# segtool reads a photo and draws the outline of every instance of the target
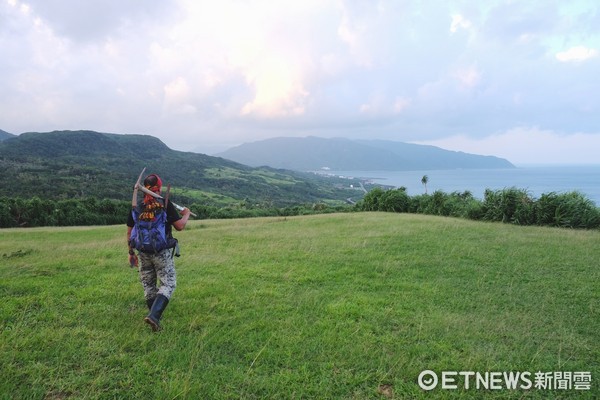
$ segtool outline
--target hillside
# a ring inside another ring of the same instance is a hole
[[[597,399],[600,370],[600,269],[600,232],[513,226],[422,215],[365,212],[313,216],[191,221],[183,232],[178,232],[182,256],[176,259],[178,286],[162,318],[163,331],[154,335],[143,321],[147,311],[137,271],[128,267],[123,226],[16,229],[0,230],[0,280],[3,297],[0,307],[0,398],[7,399],[424,399],[496,400],[505,399]],[[522,379],[516,388],[508,389],[503,376],[488,378],[488,371],[526,372],[533,383],[536,372],[573,371],[564,381],[575,385],[559,389],[528,388]],[[465,376],[454,376],[457,390],[442,389],[441,371],[475,371],[484,377],[478,384],[474,375],[465,389]],[[419,374],[427,369],[436,372],[441,380],[432,392],[418,386]],[[586,371],[575,381],[576,371]]]
[[[184,202],[198,200],[210,203],[220,203],[245,200],[255,203],[279,205],[286,205],[327,200],[341,200],[360,194],[355,191],[334,186],[336,182],[309,174],[303,174],[266,168],[253,168],[228,160],[201,154],[176,151],[169,148],[158,139],[151,136],[110,134],[91,131],[56,131],[44,133],[29,132],[0,142],[0,168],[4,173],[0,175],[0,196],[16,196],[28,198],[34,196],[54,199],[92,196],[113,199],[129,199],[132,186],[143,167],[147,167],[147,172],[156,172],[174,187],[177,198]],[[348,188],[351,182],[346,182]]]
[[[493,156],[486,156],[455,151],[446,150],[435,146],[415,144],[391,141],[377,140],[359,140],[358,143],[381,150],[391,152],[400,157],[405,164],[414,170],[460,169],[485,169],[508,168],[514,168],[516,167],[506,159]]]
[[[461,169],[474,168],[481,169],[504,168],[515,168],[510,162],[504,159],[492,156],[484,156],[446,150],[437,147],[390,141],[335,139],[329,139],[314,137],[304,138],[276,138],[243,144],[216,155],[221,157],[252,166],[260,166],[265,165],[276,168],[283,168],[301,171],[314,171],[325,167],[341,171],[383,171],[450,169]]]
[[[0,141],[4,141],[3,140],[15,137],[15,135],[14,135],[2,130],[0,130]]]

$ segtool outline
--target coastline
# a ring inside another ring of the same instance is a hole
[[[552,192],[560,193],[577,191],[583,194],[597,205],[600,205],[600,164],[588,165],[521,165],[516,168],[504,169],[466,169],[444,170],[394,171],[342,171],[324,170],[311,172],[320,174],[359,179],[365,182],[373,183],[393,188],[406,187],[408,195],[416,195],[424,193],[424,188],[420,181],[424,175],[428,175],[428,183],[427,188],[429,193],[439,190],[449,193],[457,191],[469,191],[477,198],[483,199],[485,189],[498,190],[513,187],[529,191],[533,197],[537,198],[544,194]]]

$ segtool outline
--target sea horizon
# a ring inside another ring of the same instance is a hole
[[[600,205],[600,164],[518,164],[515,168],[497,169],[459,169],[437,170],[393,171],[337,171],[331,170],[318,172],[339,176],[359,178],[383,185],[394,187],[405,187],[409,195],[416,195],[425,193],[425,186],[421,181],[424,175],[428,176],[427,192],[432,193],[438,189],[447,193],[470,191],[476,198],[483,199],[485,190],[501,190],[507,188],[516,188],[528,191],[532,197],[538,198],[543,194],[554,192],[561,193],[576,191],[581,193],[594,202],[596,206]]]

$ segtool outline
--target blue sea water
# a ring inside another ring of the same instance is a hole
[[[397,187],[405,186],[409,195],[421,194],[425,192],[425,188],[421,181],[424,175],[428,176],[427,192],[432,193],[438,189],[447,193],[469,190],[475,197],[482,199],[486,189],[496,190],[514,187],[527,190],[533,197],[537,198],[543,194],[553,192],[561,193],[573,191],[578,191],[600,206],[600,165],[582,165],[554,166],[523,166],[511,169],[475,169],[404,171],[327,171],[328,173],[342,176],[367,178],[376,183]]]

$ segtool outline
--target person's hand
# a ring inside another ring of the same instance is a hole
[[[138,267],[138,258],[136,254],[130,254],[129,257],[129,261],[130,267]]]
[[[189,215],[191,212],[189,208],[185,207],[179,212],[183,215],[181,216],[184,216]]]

